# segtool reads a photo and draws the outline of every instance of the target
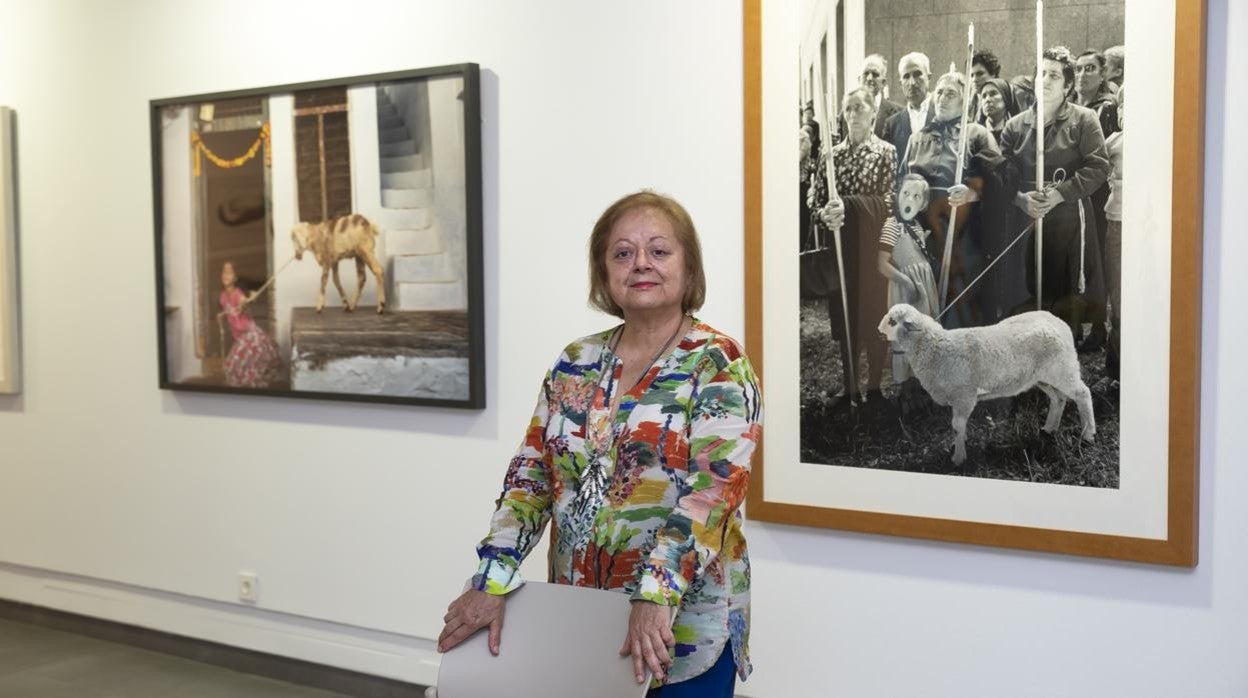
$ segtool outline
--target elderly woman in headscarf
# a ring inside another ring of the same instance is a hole
[[[1039,93],[1044,105],[1044,182],[1035,183],[1037,112],[1032,108],[1013,117],[1002,132],[1001,147],[1017,180],[1010,232],[1022,231],[1032,220],[1044,218],[1039,287],[1040,306],[1065,320],[1078,338],[1083,321],[1096,316],[1105,303],[1100,252],[1090,195],[1106,183],[1110,170],[1103,134],[1094,111],[1067,101],[1068,91],[1075,79],[1073,66],[1065,52],[1049,49],[1043,52]],[[1033,300],[1036,292],[1034,244],[1026,242],[1029,258],[1026,271]]]
[[[909,139],[900,172],[901,176],[911,173],[921,175],[929,183],[931,198],[924,225],[932,234],[929,245],[941,266],[952,207],[958,206],[952,251],[948,272],[949,282],[946,303],[950,303],[966,289],[988,262],[991,248],[982,237],[983,215],[979,201],[991,205],[996,203],[1002,190],[1003,159],[992,134],[981,123],[967,122],[966,152],[960,153],[966,77],[959,72],[949,72],[938,78],[933,96],[935,114],[933,120]],[[977,286],[944,319],[946,326],[961,327],[984,324],[984,312],[996,306]],[[963,164],[962,178],[955,181],[960,156]],[[942,269],[934,268],[937,278],[942,277]]]

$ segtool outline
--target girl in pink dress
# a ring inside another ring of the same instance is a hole
[[[225,362],[226,385],[233,387],[262,388],[272,387],[280,378],[280,361],[276,344],[255,322],[246,310],[246,305],[255,297],[246,295],[236,286],[237,278],[232,261],[223,264],[221,279],[223,288],[218,300],[222,309],[218,316],[227,318],[233,341]]]

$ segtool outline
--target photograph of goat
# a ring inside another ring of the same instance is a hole
[[[1204,0],[1128,3],[1123,0],[977,0],[925,3],[866,0],[743,0],[746,346],[765,387],[768,435],[754,456],[747,508],[753,520],[1181,565],[1196,563],[1195,488],[1198,456],[1202,139]],[[1124,83],[1128,53],[1133,79]]]
[[[161,387],[168,389],[484,408],[479,74],[476,64],[462,65],[153,101],[151,108],[156,224]]]
[[[15,394],[21,391],[21,372],[19,327],[16,200],[15,195],[15,153],[14,149],[15,119],[13,110],[7,107],[0,107],[0,394]]]

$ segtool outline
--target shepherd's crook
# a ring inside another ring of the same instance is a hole
[[[833,229],[841,294],[841,299],[845,329],[845,346],[848,358],[847,370],[850,383],[846,388],[847,395],[852,405],[857,385],[855,367],[856,361],[851,338],[847,296],[849,292],[845,280],[841,227],[837,226]],[[825,160],[829,203],[840,199],[837,185],[834,158],[831,147],[828,147]],[[830,99],[825,103],[823,99],[815,99],[816,115],[822,133],[829,135],[831,103]],[[814,66],[817,89],[824,89],[824,78],[820,61],[816,60]]]
[[[954,185],[962,184],[965,158],[967,153],[968,131],[968,111],[971,95],[971,82],[970,77],[974,52],[974,26],[971,22],[968,26],[967,50],[959,140],[955,170]],[[943,311],[946,304],[954,237],[956,232],[956,223],[958,208],[956,204],[951,207],[949,222],[946,232],[940,279],[939,293],[940,307]]]
[[[1037,193],[1044,191],[1044,140],[1045,118],[1043,86],[1044,79],[1043,58],[1043,0],[1036,0],[1036,60],[1037,72],[1033,88],[1036,106],[1036,167],[1035,176]],[[1036,276],[1036,304],[1037,310],[1043,309],[1042,292],[1043,270],[1042,256],[1043,250],[1043,215],[1036,220],[1035,252]]]

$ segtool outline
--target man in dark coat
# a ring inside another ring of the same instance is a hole
[[[888,142],[885,127],[887,120],[894,114],[904,110],[901,105],[887,99],[882,95],[888,81],[887,74],[887,64],[883,56],[879,54],[873,54],[865,57],[860,77],[860,85],[869,91],[875,103],[876,113],[873,130],[876,136]],[[838,122],[839,134],[844,137],[847,127],[843,117],[838,116]]]
[[[915,52],[903,56],[899,62],[902,95],[906,104],[885,122],[881,138],[893,144],[897,153],[899,174],[904,172],[907,160],[906,151],[911,135],[920,130],[932,121],[934,114],[929,94],[930,66],[928,57],[921,53]]]

